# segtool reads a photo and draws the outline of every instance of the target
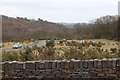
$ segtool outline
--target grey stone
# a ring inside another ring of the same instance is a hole
[[[61,67],[61,61],[57,61],[57,68],[60,69]]]
[[[94,68],[98,68],[98,60],[96,58],[94,61]]]
[[[17,68],[18,69],[20,70],[25,69],[25,63],[24,62],[20,62],[16,65],[18,65]]]
[[[44,67],[45,61],[40,61],[39,64],[39,68],[41,69],[45,69],[45,65]]]
[[[116,66],[116,59],[113,59],[112,62],[112,67],[115,68],[116,68],[117,64]]]
[[[102,68],[102,60],[98,60],[97,62],[97,66],[96,67],[98,68]]]
[[[64,69],[65,69],[65,61],[61,61],[61,68]]]
[[[0,62],[0,70],[4,70],[4,66],[5,62]]]
[[[107,64],[106,66],[107,60],[106,59],[104,60],[103,58],[102,63],[102,68],[106,68]]]
[[[93,68],[94,66],[94,60],[89,60],[88,63],[88,68]]]
[[[65,64],[64,68],[67,69],[69,69],[69,65],[70,61],[66,61],[64,62]]]
[[[10,71],[16,70],[15,69],[15,63],[11,62],[9,62],[9,67],[8,67]]]
[[[83,68],[87,68],[88,66],[88,60],[84,60],[82,61],[83,67]]]
[[[18,68],[18,62],[13,63],[14,65],[14,69],[17,70]]]
[[[40,66],[39,61],[36,61],[35,64],[35,69],[38,70],[40,69],[39,64]]]
[[[35,70],[35,62],[33,61],[29,61],[25,63],[25,69]]]
[[[69,68],[72,69],[74,68],[74,63],[75,62],[71,61],[69,63]]]
[[[10,69],[9,68],[9,64],[10,63],[6,62],[4,64],[4,71],[9,71]]]
[[[49,69],[52,68],[52,62],[50,61],[45,61],[45,69]]]
[[[107,60],[106,64],[108,65],[105,67],[109,68],[112,68],[112,61],[114,60],[110,59],[108,60]]]
[[[118,59],[117,59],[116,63],[117,61],[117,67],[120,67],[120,58]]]
[[[52,61],[52,69],[56,69],[57,67],[57,61]]]
[[[79,68],[83,68],[83,61],[81,59],[79,62]]]
[[[75,69],[79,68],[79,60],[75,60],[77,61],[74,61],[74,67]]]
[[[104,60],[103,58],[102,63],[102,68],[108,68],[112,67],[112,60]]]
[[[36,61],[18,62],[13,61],[11,62],[4,62],[3,69],[4,67],[3,71],[4,71],[3,73],[8,75],[11,76],[24,78],[22,77],[31,77],[29,78],[36,77],[41,77],[41,76],[50,78],[55,77],[66,78],[67,76],[75,78],[81,77],[86,78],[99,76],[106,75],[104,76],[109,76],[109,74],[113,76],[119,76],[120,70],[119,71],[120,63],[120,59],[105,59],[101,60],[97,59],[99,60],[64,60],[60,61],[56,60],[52,61]],[[1,62],[0,64],[2,64]],[[98,74],[100,75],[97,75]]]

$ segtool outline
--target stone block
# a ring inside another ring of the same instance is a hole
[[[88,60],[82,60],[83,68],[88,68]]]
[[[11,71],[14,70],[14,63],[13,62],[9,62],[9,68]]]
[[[7,63],[9,64],[5,66],[8,67],[10,71],[15,71],[16,70],[18,66],[18,62],[16,61],[12,61]]]
[[[69,63],[69,68],[72,69],[74,68],[74,62],[71,60]]]
[[[102,68],[108,68],[112,67],[112,60],[107,59],[109,60],[103,59],[102,62]]]
[[[6,62],[0,62],[0,70],[4,70],[4,63]]]
[[[52,67],[52,62],[50,61],[45,61],[45,69],[51,69]]]
[[[81,59],[79,62],[79,68],[81,68],[82,70],[83,66],[83,61]]]
[[[36,70],[40,69],[39,64],[40,66],[39,61],[36,61],[35,64],[35,68]]]
[[[10,63],[6,62],[4,64],[4,71],[9,71],[10,69],[9,68],[9,64]]]
[[[57,68],[60,69],[61,69],[61,61],[57,61]]]
[[[102,68],[102,60],[95,60],[94,63],[94,67],[97,68]]]
[[[52,69],[56,69],[57,67],[57,61],[52,61]]]
[[[45,61],[44,66],[45,69],[48,69],[49,65],[48,67],[48,63],[49,62]]]
[[[94,68],[94,60],[89,60],[88,63],[88,68]]]
[[[14,69],[17,70],[18,68],[18,63],[20,62],[15,62],[13,63],[14,65]]]
[[[116,59],[112,59],[112,68],[116,68],[117,64],[116,60],[117,61]]]
[[[101,63],[102,63],[102,68],[106,68],[107,64],[106,66],[107,60],[105,59],[103,59]]]
[[[65,69],[65,62],[67,61],[61,61],[61,68],[64,69]]]
[[[80,64],[79,66],[79,60],[75,60],[74,63],[74,67],[75,69],[79,68]]]
[[[98,59],[95,59],[94,62],[94,68],[97,68],[98,66]]]
[[[108,66],[105,67],[109,68],[112,68],[112,59],[110,59],[106,61],[106,65]]]
[[[120,58],[118,60],[117,58],[116,64],[117,62],[117,67],[120,67]]]
[[[41,69],[45,69],[45,64],[44,66],[45,62],[46,61],[40,61],[39,64],[39,68]]]
[[[69,65],[70,61],[66,61],[64,62],[65,64],[64,68],[67,69],[69,69]]]
[[[17,69],[21,70],[25,69],[25,63],[23,62],[18,62],[17,67]]]
[[[25,64],[25,69],[34,70],[35,70],[35,62],[33,61],[27,61]]]

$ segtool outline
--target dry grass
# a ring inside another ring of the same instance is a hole
[[[37,43],[39,41],[34,42],[24,41],[26,42],[21,43],[23,42],[3,42],[4,47],[3,45],[2,49],[10,49],[14,46],[13,45],[17,44],[21,44],[23,48],[24,47],[29,46]]]
[[[112,52],[110,50],[111,48],[115,48],[118,49],[118,45],[102,45],[101,49],[105,50],[103,51],[108,50],[108,52]]]
[[[100,39],[88,39],[85,41],[92,41],[103,42],[119,42],[117,41],[112,40]]]

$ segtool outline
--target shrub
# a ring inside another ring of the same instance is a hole
[[[19,60],[18,56],[19,57],[17,53],[15,52],[3,52],[2,59],[4,61],[16,61],[14,60],[18,61]]]
[[[31,48],[26,48],[24,52],[20,52],[20,55],[23,61],[28,61],[32,60],[30,56],[33,56],[29,54],[32,52]]]
[[[116,48],[112,48],[109,50],[113,52],[111,53],[117,53],[117,49]]]
[[[87,49],[89,50],[85,51],[85,55],[86,59],[96,59],[97,57],[97,51],[94,49]]]
[[[50,41],[46,41],[46,47],[54,47],[55,45],[54,40],[48,40]]]
[[[52,60],[56,57],[54,56],[55,52],[55,48],[51,47],[49,48],[45,48],[41,53],[41,54],[40,58],[44,60],[51,60],[52,58]]]

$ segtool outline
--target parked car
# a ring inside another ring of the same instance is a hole
[[[0,48],[4,47],[4,46],[1,42],[0,44]]]
[[[86,43],[86,41],[85,40],[81,40],[80,43]]]
[[[68,42],[67,41],[66,39],[64,39],[60,41],[64,42]]]
[[[92,43],[98,43],[96,41],[92,41]]]
[[[22,45],[20,44],[15,44],[14,46],[13,44],[13,49],[17,49],[22,48]]]

